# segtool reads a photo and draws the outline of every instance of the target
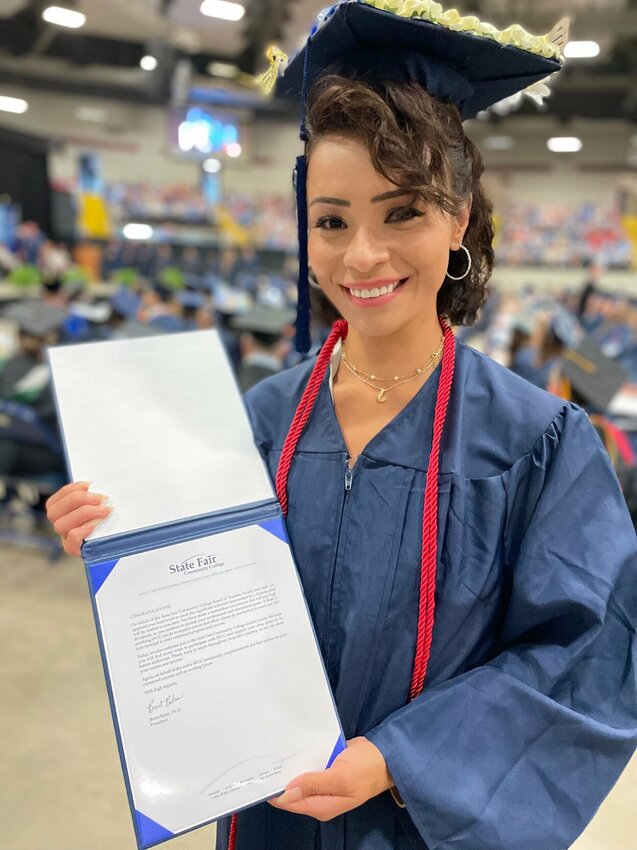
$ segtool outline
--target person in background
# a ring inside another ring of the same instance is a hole
[[[518,363],[520,352],[527,349],[531,346],[532,334],[532,323],[527,319],[523,317],[514,320],[512,329],[510,342],[508,350],[508,356],[507,365],[511,368]]]
[[[161,244],[156,248],[154,263],[151,276],[155,279],[159,279],[160,275],[166,268],[177,265],[177,261],[175,255],[173,247],[169,244]]]
[[[68,250],[65,245],[49,240],[43,243],[40,253],[40,266],[43,276],[44,285],[62,279],[72,264],[71,257]]]
[[[600,283],[604,270],[603,264],[593,258],[584,262],[583,266],[586,270],[586,278],[583,285],[577,305],[576,316],[579,321],[582,322],[587,312],[589,301],[599,290]]]
[[[241,354],[241,359],[237,371],[237,380],[242,391],[246,392],[263,379],[280,372],[284,367],[285,360],[290,348],[290,340],[294,333],[294,312],[262,307],[258,307],[232,319],[230,324],[233,329],[240,332],[239,342]]]
[[[45,241],[45,237],[37,223],[33,221],[25,221],[17,228],[16,252],[22,262],[34,265],[39,263],[41,249]]]
[[[33,301],[13,305],[3,312],[2,318],[17,327],[18,348],[0,369],[0,401],[18,404],[14,413],[11,407],[4,410],[4,418],[10,416],[11,430],[0,429],[0,474],[14,476],[63,475],[65,471],[51,381],[50,369],[45,357],[45,348],[59,342],[61,328],[66,316],[65,310]],[[33,421],[28,416],[20,417],[19,408],[26,408],[34,414]]]
[[[197,277],[201,272],[201,258],[198,249],[192,246],[188,246],[183,251],[182,255],[177,264],[181,269],[184,274],[188,277]]]
[[[214,324],[210,302],[202,293],[186,290],[176,294],[176,301],[179,306],[184,330],[200,330],[212,328]]]
[[[540,313],[535,320],[535,325],[527,344],[519,347],[511,361],[511,370],[541,389],[547,389],[554,371],[558,368],[565,349],[574,347],[578,340],[579,327],[576,321],[565,311],[559,309],[552,315],[547,312]]]

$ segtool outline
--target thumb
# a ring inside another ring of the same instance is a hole
[[[298,802],[306,797],[338,794],[338,780],[334,771],[329,769],[321,771],[303,774],[293,780],[281,796],[272,801],[284,805]]]

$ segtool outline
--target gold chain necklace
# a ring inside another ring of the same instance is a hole
[[[360,381],[378,391],[377,400],[380,404],[386,402],[386,394],[390,391],[399,386],[407,383],[419,377],[435,364],[443,349],[444,343],[444,335],[437,349],[433,352],[425,366],[416,369],[413,374],[403,377],[394,375],[393,378],[384,378],[366,373],[356,367],[347,357],[344,348],[342,351],[342,359],[344,364],[351,373]],[[382,387],[372,382],[377,380],[384,381],[395,381],[390,387]]]

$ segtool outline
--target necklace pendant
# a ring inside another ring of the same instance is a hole
[[[383,403],[387,400],[385,395],[386,391],[384,388],[381,388],[377,396],[377,400],[379,403]]]

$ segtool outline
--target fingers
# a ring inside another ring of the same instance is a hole
[[[50,498],[46,506],[48,519],[51,523],[55,523],[60,518],[83,506],[98,506],[108,498],[102,494],[92,493],[80,486],[66,485],[74,489],[63,488]]]
[[[82,543],[91,533],[98,524],[106,519],[113,510],[103,503],[108,499],[102,494],[89,492],[90,482],[74,482],[63,487],[49,498],[46,504],[47,516],[57,534],[61,536],[65,553],[75,556],[80,556]]]
[[[93,521],[71,530],[66,538],[63,537],[63,547],[65,552],[70,555],[77,557],[81,557],[81,545],[99,523],[101,521]]]
[[[58,502],[61,498],[65,497],[69,493],[76,490],[82,490],[87,491],[90,485],[90,482],[72,482],[62,487],[52,495],[48,499],[45,506],[47,510]]]
[[[92,522],[97,523],[107,518],[113,510],[109,506],[89,504],[80,507],[68,513],[64,514],[58,519],[53,522],[53,526],[56,533],[63,537],[69,535],[71,531]]]
[[[278,803],[279,797],[269,801],[272,806],[292,813],[312,817],[320,821],[328,821],[356,807],[360,802],[348,797],[321,795],[323,796],[312,796],[295,801],[290,801],[283,806]]]

